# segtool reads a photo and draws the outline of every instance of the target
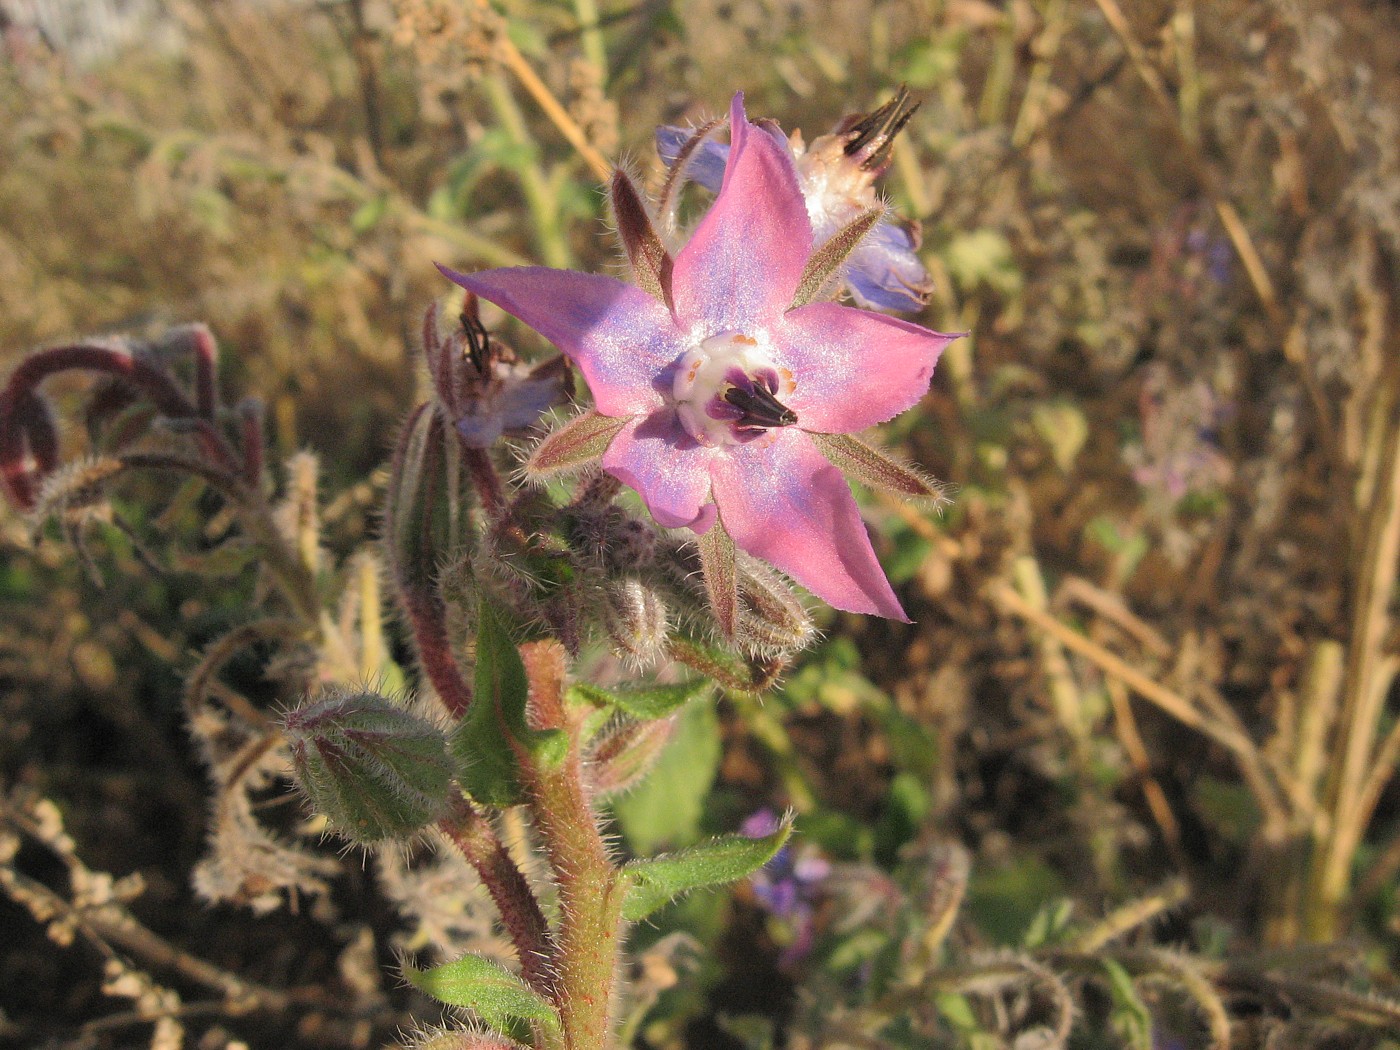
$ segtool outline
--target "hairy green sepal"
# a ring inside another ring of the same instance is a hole
[[[600,460],[614,438],[630,420],[605,416],[593,411],[587,411],[570,420],[544,438],[535,448],[524,466],[526,474],[536,478],[544,478],[584,468]]]
[[[939,500],[944,498],[942,487],[913,468],[901,463],[884,450],[847,434],[808,433],[824,456],[844,473],[873,488],[916,499]]]

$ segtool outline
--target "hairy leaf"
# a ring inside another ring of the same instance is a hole
[[[405,976],[416,988],[446,1004],[472,1010],[489,1026],[501,1032],[507,1032],[514,1021],[537,1022],[554,1032],[560,1031],[561,1023],[554,1006],[517,976],[497,964],[479,956],[467,955],[453,962],[422,971],[409,966],[404,967]]]
[[[770,835],[754,838],[737,835],[724,836],[680,852],[630,863],[622,870],[629,887],[624,907],[624,918],[635,921],[644,919],[678,896],[694,889],[730,883],[753,873],[773,858],[791,834],[792,824],[790,816]]]
[[[703,678],[685,683],[626,689],[605,689],[585,683],[574,684],[571,691],[575,696],[599,706],[612,706],[638,719],[654,719],[669,715],[708,689],[711,684]]]

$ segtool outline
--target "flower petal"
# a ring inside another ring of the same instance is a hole
[[[930,276],[914,251],[914,238],[908,230],[898,224],[884,223],[874,229],[850,257],[846,275],[846,280],[857,303],[863,307],[887,310],[918,311],[924,306],[933,287]]]
[[[690,159],[686,175],[694,182],[713,192],[720,188],[730,148],[728,144],[716,142],[711,139],[701,143]],[[660,157],[667,168],[672,167],[684,146],[694,134],[694,129],[674,126],[660,126],[656,132],[656,147]]]
[[[674,262],[673,287],[678,324],[685,331],[701,325],[701,339],[722,331],[749,331],[774,322],[790,304],[812,246],[811,227],[790,152],[773,136],[747,122],[740,94],[735,96],[731,110],[731,146],[722,184],[716,200]]]
[[[691,527],[702,533],[714,520],[714,509],[705,505],[710,497],[709,464],[716,450],[699,445],[681,426],[673,409],[665,409],[629,422],[613,441],[601,460],[604,470],[638,492],[658,524],[668,528]]]
[[[538,267],[505,268],[462,274],[439,265],[439,270],[452,281],[503,308],[558,346],[582,371],[600,413],[611,416],[631,415],[655,409],[664,402],[658,384],[662,372],[682,351],[680,337],[666,307],[637,288],[609,277]]]
[[[926,391],[934,366],[944,348],[959,335],[938,333],[904,321],[829,302],[817,302],[791,311],[771,330],[776,364],[793,372],[797,387],[782,401],[796,413],[801,429],[827,433],[851,433],[889,419],[917,403]]]
[[[876,614],[909,623],[876,558],[868,534],[845,479],[821,454],[807,435],[793,429],[774,434],[774,440],[727,447],[711,463],[713,490],[721,521],[739,548],[776,566],[833,607],[845,611]]]

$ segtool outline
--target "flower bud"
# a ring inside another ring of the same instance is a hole
[[[739,602],[739,620],[737,638],[744,646],[755,651],[789,653],[802,649],[811,642],[815,633],[813,625],[802,603],[781,578],[756,561],[745,559],[741,564],[738,576]]]
[[[315,809],[327,817],[334,829],[361,845],[412,834],[441,817],[450,801],[454,768],[441,730],[372,691],[327,696],[287,714],[283,727],[287,735],[297,780]]]
[[[465,484],[457,441],[431,404],[422,404],[410,415],[401,435],[392,466],[387,495],[385,532],[389,561],[401,591],[420,600],[432,593],[439,566],[456,554],[466,527]]]
[[[667,606],[656,591],[633,576],[608,583],[603,608],[603,625],[619,654],[635,660],[640,664],[648,664],[664,656],[669,627]]]
[[[597,796],[603,797],[627,790],[638,782],[652,767],[674,734],[677,715],[664,718],[623,722],[602,734],[593,745],[589,765],[591,785]]]

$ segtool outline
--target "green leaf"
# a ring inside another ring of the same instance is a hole
[[[1046,902],[1035,914],[1022,937],[1022,946],[1033,950],[1061,940],[1073,914],[1074,901],[1068,897]]]
[[[509,736],[528,741],[531,735],[525,721],[528,682],[520,656],[498,611],[484,598],[480,604],[474,700],[453,736],[451,748],[460,765],[459,783],[476,801],[502,807],[520,802],[521,788],[517,759]]]
[[[1112,959],[1102,957],[1099,961],[1108,976],[1108,987],[1113,1003],[1110,1021],[1113,1030],[1131,1050],[1151,1050],[1153,1043],[1153,1019],[1151,1013],[1138,994],[1131,976],[1123,966]]]
[[[622,871],[629,888],[623,911],[624,917],[634,921],[644,919],[676,897],[694,889],[727,884],[751,874],[772,859],[791,834],[792,822],[789,816],[773,834],[757,838],[735,835],[724,836],[677,853],[629,863]]]
[[[389,198],[387,194],[380,194],[371,198],[359,207],[352,215],[350,219],[350,227],[356,234],[362,234],[370,230],[384,218],[389,208]]]
[[[561,1022],[553,1005],[532,989],[519,977],[497,964],[479,956],[468,955],[453,962],[422,971],[406,965],[404,971],[406,978],[419,990],[449,1005],[471,1009],[489,1026],[503,1033],[508,1031],[512,1021],[539,1022],[553,1032],[560,1032]]]
[[[571,691],[574,697],[598,706],[611,706],[637,719],[648,720],[664,717],[679,709],[708,690],[711,684],[707,679],[698,679],[685,683],[626,689],[608,690],[584,683],[573,686]]]
[[[1021,291],[1022,279],[1011,244],[1004,234],[997,230],[983,228],[962,233],[952,238],[943,251],[944,262],[959,287],[970,291],[981,285],[1008,298]]]
[[[1077,406],[1068,400],[1058,400],[1050,403],[1039,403],[1032,409],[1031,422],[1034,430],[1048,446],[1058,468],[1064,473],[1070,473],[1089,437],[1089,424],[1084,412]]]

